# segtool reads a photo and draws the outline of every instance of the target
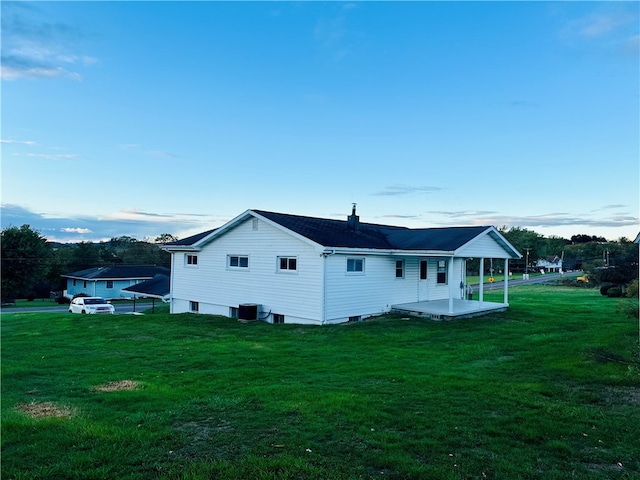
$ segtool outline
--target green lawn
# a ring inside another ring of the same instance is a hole
[[[244,324],[223,317],[183,314],[93,316],[17,313],[2,316],[2,479],[208,479],[486,479],[640,479],[640,364],[638,360],[638,322],[616,313],[617,300],[601,296],[597,290],[544,286],[512,287],[508,312],[446,323],[391,315],[355,324],[319,327],[294,325]],[[502,293],[486,293],[486,301],[500,301]]]

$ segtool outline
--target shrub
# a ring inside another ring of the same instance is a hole
[[[600,291],[601,295],[606,296],[608,295],[608,291],[615,285],[611,283],[605,283],[600,287]]]
[[[637,299],[622,299],[618,301],[616,309],[617,312],[621,313],[627,317],[632,318],[640,318],[640,311],[639,304]]]
[[[622,295],[622,289],[619,287],[610,287],[607,291],[606,295],[609,297],[621,297]]]
[[[626,292],[626,296],[630,298],[638,298],[639,296],[639,280],[635,279],[627,288]]]

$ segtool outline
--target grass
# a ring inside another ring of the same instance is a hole
[[[2,317],[2,478],[19,480],[40,478],[205,479],[368,479],[372,478],[481,479],[627,479],[640,477],[640,366],[638,359],[638,323],[616,312],[616,301],[589,289],[542,286],[513,287],[509,311],[484,317],[444,323],[389,315],[357,324],[319,327],[293,325],[243,324],[223,317],[183,314],[93,316],[16,313]],[[489,293],[484,298],[499,301],[502,293]]]

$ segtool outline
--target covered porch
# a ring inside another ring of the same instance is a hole
[[[459,318],[466,318],[494,312],[504,311],[508,307],[508,303],[489,302],[475,300],[453,299],[451,303],[449,299],[407,303],[391,305],[391,311],[430,318],[436,320],[449,320]]]
[[[421,301],[391,305],[391,311],[400,312],[430,318],[436,320],[445,320],[472,317],[505,310],[509,307],[509,269],[508,258],[503,259],[504,263],[503,302],[489,302],[484,300],[485,285],[484,280],[484,270],[485,258],[480,256],[480,266],[479,285],[477,286],[478,300],[473,300],[470,295],[467,299],[466,294],[459,298],[460,292],[452,282],[449,283],[448,298]],[[453,257],[448,265],[448,279],[453,278]],[[460,288],[465,287],[464,292],[472,286],[461,283]]]

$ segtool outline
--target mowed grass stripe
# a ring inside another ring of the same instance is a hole
[[[201,315],[87,316],[60,314],[10,314],[2,317],[2,478],[164,478],[168,479],[227,478],[454,478],[632,478],[640,476],[640,374],[637,321],[616,313],[617,300],[604,297],[594,290],[544,286],[513,287],[509,311],[450,323],[390,315],[355,324],[321,327],[293,325],[243,324],[227,318]],[[20,406],[36,404],[71,412],[68,416],[32,417]],[[485,293],[486,301],[500,301],[501,293]]]

